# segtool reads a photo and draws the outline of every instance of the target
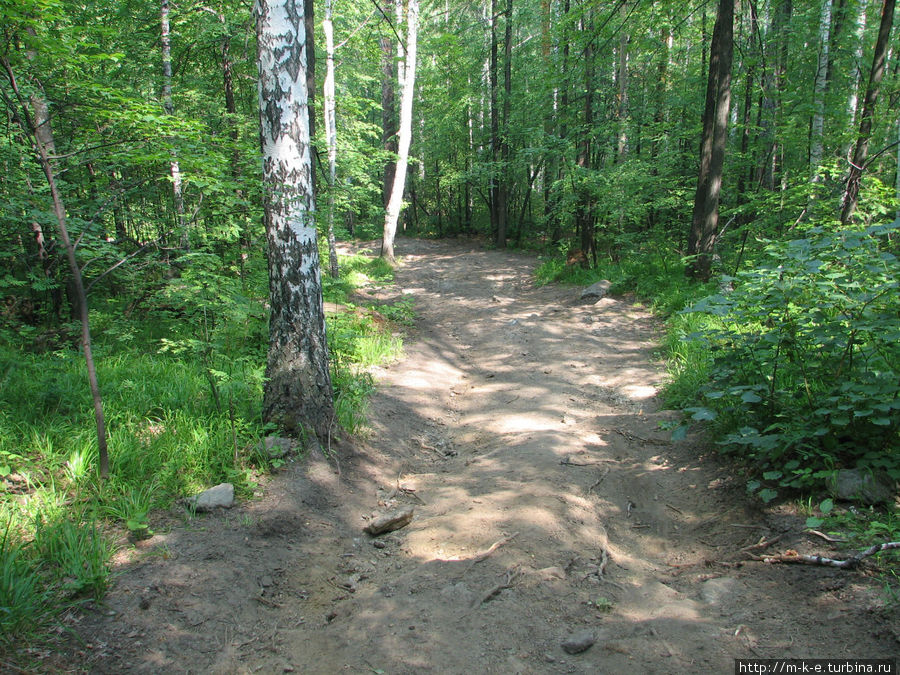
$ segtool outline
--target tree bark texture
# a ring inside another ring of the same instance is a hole
[[[258,0],[254,8],[258,42],[260,133],[263,166],[265,227],[268,249],[270,316],[269,347],[263,405],[263,418],[294,435],[310,429],[322,438],[327,435],[333,419],[333,395],[328,363],[328,356],[314,213],[311,148],[307,96],[307,45],[303,0]]]
[[[895,8],[895,0],[883,0],[880,26],[873,57],[873,61],[862,110],[858,137],[854,151],[841,209],[841,223],[846,226],[856,209],[861,179],[868,155],[868,146],[877,99],[879,94],[880,84],[884,74],[890,36]]]
[[[337,278],[339,274],[334,228],[334,221],[335,201],[334,192],[336,183],[337,145],[334,56],[333,24],[332,19],[332,7],[331,0],[325,0],[325,16],[323,22],[323,30],[326,42],[326,72],[323,95],[324,107],[324,115],[329,168],[328,175],[329,187],[328,198],[327,230],[329,254],[329,270],[331,278]]]
[[[406,53],[403,66],[402,86],[397,165],[390,197],[386,212],[381,255],[391,263],[395,260],[393,245],[400,213],[402,207],[412,129],[412,113],[414,94],[417,51],[418,13],[418,0],[409,0],[407,10],[407,34]]]
[[[711,257],[718,230],[718,210],[727,138],[727,126],[730,104],[732,58],[733,54],[733,28],[734,0],[720,0],[711,44],[706,100],[703,121],[703,131],[698,179],[688,244],[688,255],[695,256],[686,269],[688,276],[707,281],[711,271]]]

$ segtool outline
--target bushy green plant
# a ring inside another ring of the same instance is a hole
[[[881,225],[859,230],[830,231],[823,228],[812,228],[803,239],[767,243],[767,262],[732,279],[736,289],[731,294],[710,296],[686,311],[714,316],[718,326],[699,331],[693,337],[710,350],[714,360],[700,400],[688,409],[694,420],[710,422],[723,447],[752,461],[766,479],[790,488],[806,488],[823,483],[837,468],[858,467],[900,478],[900,401],[897,383],[900,376],[900,295],[897,291],[900,265],[892,250],[895,225]],[[765,497],[775,496],[769,487]]]

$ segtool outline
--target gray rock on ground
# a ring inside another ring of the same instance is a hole
[[[234,503],[234,486],[229,483],[222,483],[206,490],[203,492],[187,499],[187,503],[193,507],[197,512],[211,511],[217,508],[231,508]]]
[[[607,280],[601,280],[584,289],[581,294],[581,299],[588,299],[593,298],[602,299],[608,292],[611,286],[611,282]]]
[[[884,474],[876,474],[857,469],[838,470],[834,483],[834,493],[836,497],[843,500],[854,501],[858,500],[868,505],[884,504],[892,502],[896,494],[894,481]]]
[[[573,634],[566,639],[562,644],[562,648],[566,653],[574,655],[586,651],[596,642],[596,638],[592,630],[586,630],[581,632]]]

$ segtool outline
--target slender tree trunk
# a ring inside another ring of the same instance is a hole
[[[323,22],[323,27],[326,43],[326,74],[324,84],[324,114],[329,166],[328,178],[329,182],[327,226],[327,232],[329,251],[329,270],[332,278],[338,278],[339,273],[334,230],[334,219],[335,203],[334,192],[336,184],[337,144],[335,97],[334,50],[331,0],[325,0],[325,16]]]
[[[850,88],[847,106],[850,128],[854,126],[858,112],[858,100],[859,90],[862,79],[863,44],[866,26],[866,18],[867,0],[859,0],[858,11],[856,22],[854,55],[853,70],[853,83]]]
[[[161,42],[163,77],[163,90],[162,94],[163,104],[166,115],[174,116],[174,106],[172,96],[172,71],[169,14],[169,0],[161,0]],[[177,152],[173,149],[171,153],[170,166],[170,174],[173,192],[173,202],[176,220],[176,228],[181,239],[181,247],[187,251],[190,246],[189,235],[184,217],[183,184]]]
[[[497,9],[497,0],[490,0],[490,66],[489,70],[490,88],[490,128],[491,158],[492,168],[490,176],[490,220],[492,232],[496,238],[499,234],[500,228],[500,207],[501,203],[500,186],[500,116],[498,104],[498,66]]]
[[[395,262],[394,247],[394,240],[400,213],[402,207],[412,129],[412,112],[414,97],[417,45],[418,19],[418,0],[408,0],[407,15],[407,43],[403,71],[397,165],[390,197],[386,212],[381,255],[391,263]]]
[[[260,136],[263,161],[264,215],[268,248],[270,315],[269,346],[263,404],[263,419],[293,434],[312,430],[322,439],[330,433],[333,417],[333,394],[329,368],[314,210],[311,146],[308,109],[307,66],[308,45],[303,0],[259,0],[254,7],[258,47]]]
[[[509,204],[509,165],[510,157],[509,128],[511,108],[511,73],[512,51],[512,0],[507,0],[505,11],[504,58],[504,96],[502,108],[502,131],[500,139],[500,158],[497,215],[497,232],[496,243],[499,248],[506,248],[508,223],[510,209]]]
[[[584,57],[584,85],[585,91],[583,112],[584,120],[576,163],[580,170],[584,172],[592,168],[591,155],[591,136],[593,123],[594,53],[592,43],[588,42],[585,48]],[[583,255],[596,257],[594,250],[594,216],[593,201],[587,190],[581,187],[576,214],[576,225],[581,237],[580,245]],[[592,35],[593,25],[589,11],[582,20],[582,29]],[[586,182],[586,177],[581,175],[580,182]]]
[[[311,182],[313,194],[317,194],[317,168],[318,156],[316,144],[316,128],[315,103],[316,75],[315,77],[316,57],[314,42],[315,29],[314,0],[304,0],[303,12],[306,41],[307,62],[306,67],[307,109],[309,123],[309,135],[311,151]]]
[[[625,160],[628,152],[628,134],[627,125],[628,103],[628,53],[629,35],[623,28],[620,33],[617,54],[616,77],[616,107],[617,139],[616,161],[620,163]],[[628,16],[628,1],[622,3],[620,11],[623,19]]]
[[[733,24],[734,0],[720,0],[711,44],[706,101],[704,114],[699,173],[688,245],[688,255],[695,256],[686,269],[687,276],[707,281],[711,272],[711,258],[718,231],[718,210],[727,137],[727,124],[729,116],[733,46]]]
[[[818,171],[823,155],[825,99],[828,81],[827,77],[829,60],[832,11],[832,0],[823,0],[822,5],[819,32],[819,55],[814,89],[813,114],[811,125],[809,164],[811,175],[811,179],[815,182],[819,180]]]
[[[651,144],[651,173],[658,174],[657,162],[664,144],[663,137],[669,135],[665,124],[666,118],[666,107],[669,61],[674,38],[673,31],[669,25],[665,25],[660,30],[660,38],[665,47],[662,51],[657,68],[656,88],[654,106],[654,119],[653,140]]]
[[[30,115],[19,90],[15,75],[9,62],[3,57],[2,62],[12,90],[19,100],[18,106],[3,93],[3,97],[16,122],[30,140],[35,155],[48,183],[60,240],[64,246],[72,277],[72,283],[77,299],[78,314],[82,330],[82,344],[94,408],[98,447],[99,472],[101,479],[107,479],[109,472],[109,463],[106,428],[102,401],[93,354],[88,305],[81,272],[68,231],[66,210],[57,184],[51,152],[56,153],[52,130],[45,100],[35,94],[31,98],[32,105],[39,99],[40,105],[35,108],[36,116]],[[39,126],[35,121],[40,118],[44,118]]]
[[[397,136],[395,103],[394,102],[394,46],[392,40],[388,37],[381,37],[380,42],[382,57],[382,141],[384,149],[388,156],[384,166],[383,175],[383,204],[386,209],[388,204],[396,168]],[[399,3],[403,0],[395,0]]]
[[[862,173],[865,168],[868,152],[868,145],[881,81],[884,74],[896,0],[882,0],[881,20],[861,117],[858,137],[854,151],[841,210],[841,223],[846,226],[856,209]]]

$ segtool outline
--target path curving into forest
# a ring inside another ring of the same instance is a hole
[[[393,295],[413,298],[419,319],[401,361],[377,370],[379,390],[371,405],[372,434],[364,441],[337,449],[337,460],[318,457],[292,465],[267,485],[261,498],[225,513],[174,523],[124,560],[106,605],[79,618],[72,628],[87,641],[60,657],[88,672],[341,673],[733,673],[733,658],[840,658],[894,656],[900,639],[896,610],[886,606],[877,583],[862,572],[749,561],[750,546],[778,538],[771,550],[829,551],[827,543],[803,533],[803,520],[785,511],[762,512],[746,499],[742,482],[711,457],[696,437],[674,444],[659,424],[674,419],[656,400],[663,370],[654,356],[660,327],[646,311],[619,297],[586,304],[572,287],[534,287],[535,257],[506,251],[486,251],[466,242],[399,240],[401,262]],[[403,506],[416,509],[409,526],[374,540],[361,530],[372,515]],[[595,641],[586,651],[572,655],[561,647],[567,639],[587,636]]]

